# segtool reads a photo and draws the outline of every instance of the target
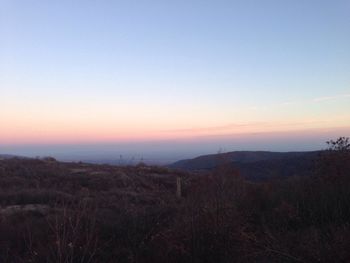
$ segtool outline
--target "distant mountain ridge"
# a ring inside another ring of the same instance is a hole
[[[244,177],[251,180],[264,180],[275,177],[283,177],[296,175],[301,176],[305,176],[309,175],[314,171],[315,165],[315,160],[319,155],[321,151],[297,152],[280,152],[258,151],[237,151],[233,152],[214,154],[200,156],[192,159],[180,160],[168,166],[170,168],[179,169],[189,171],[207,171],[212,170],[221,165],[229,163],[240,171],[240,174]]]
[[[2,160],[14,158],[25,159],[30,158],[28,157],[21,156],[9,154],[0,154],[0,160]]]

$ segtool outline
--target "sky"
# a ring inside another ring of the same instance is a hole
[[[269,150],[274,151],[315,150],[324,147],[326,140],[350,134],[350,0],[167,0],[129,0],[125,1],[111,0],[50,0],[0,0],[0,152],[30,155],[53,155],[63,158],[109,158],[122,155],[143,157],[155,160],[170,160],[223,150]]]

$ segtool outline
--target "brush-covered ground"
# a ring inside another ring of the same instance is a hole
[[[99,262],[104,263],[125,262],[177,262],[181,263],[252,262],[350,262],[350,162],[348,150],[333,148],[320,156],[312,176],[295,177],[258,183],[245,181],[233,167],[223,164],[216,169],[206,173],[186,173],[159,167],[141,165],[134,167],[124,167],[78,163],[62,163],[49,158],[43,160],[14,158],[0,161],[0,262]],[[176,197],[176,181],[180,176],[182,185],[182,197]]]

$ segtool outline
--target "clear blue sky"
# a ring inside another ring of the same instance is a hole
[[[259,134],[262,142],[276,133],[295,139],[294,130],[301,134],[314,130],[320,140],[306,148],[318,147],[328,131],[335,135],[349,135],[350,117],[350,1],[340,0],[328,1],[302,0],[182,1],[86,1],[0,0],[0,120],[3,124],[0,133],[0,142],[10,152],[12,145],[64,144],[133,143],[139,141],[176,140],[183,142],[200,138],[214,147],[222,147],[223,141],[215,138]],[[249,142],[235,138],[237,143],[227,148],[254,147]],[[290,149],[291,145],[282,143],[272,149]],[[306,134],[300,144],[293,144],[297,150],[304,147]],[[261,144],[261,148],[269,148],[268,144]]]

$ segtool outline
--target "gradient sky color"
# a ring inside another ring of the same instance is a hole
[[[350,0],[240,0],[223,0],[129,1],[0,0],[0,145],[7,153],[43,154],[71,152],[78,148],[82,151],[87,144],[90,152],[107,151],[108,145],[138,154],[152,152],[152,156],[183,152],[203,153],[221,148],[229,150],[251,149],[282,150],[318,149],[328,136],[350,136]],[[136,150],[134,144],[141,145]]]

